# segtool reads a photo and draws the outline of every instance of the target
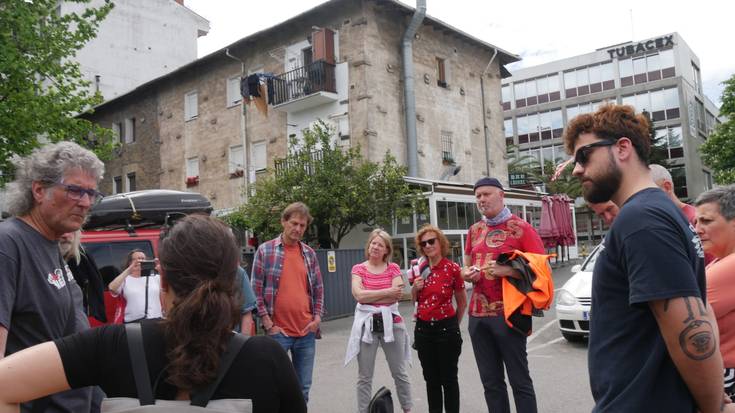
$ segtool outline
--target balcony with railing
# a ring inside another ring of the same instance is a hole
[[[273,79],[274,95],[273,104],[275,109],[287,112],[294,112],[337,101],[338,97],[336,88],[335,65],[320,60],[279,75]]]
[[[308,159],[298,158],[286,158],[276,159],[274,162],[275,175],[280,176],[292,168],[300,168],[306,171],[307,174],[312,174],[314,170],[314,163],[317,163],[321,161],[323,157],[323,152],[320,150],[310,152]]]

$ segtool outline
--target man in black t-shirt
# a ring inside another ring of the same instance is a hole
[[[0,358],[13,354],[31,346],[68,335],[88,328],[87,318],[83,311],[82,293],[60,252],[58,241],[63,234],[80,229],[89,210],[102,196],[96,189],[104,170],[104,165],[92,152],[72,142],[62,142],[42,147],[17,162],[14,181],[8,185],[7,208],[14,217],[0,224]],[[21,412],[90,412],[92,388],[82,388],[59,393],[21,405]]]
[[[698,236],[677,208],[651,179],[647,165],[650,143],[648,121],[629,106],[605,105],[593,114],[581,114],[568,124],[564,138],[567,151],[575,154],[574,175],[581,179],[583,195],[588,202],[599,203],[611,200],[621,208],[607,235],[594,269],[589,349],[589,369],[591,388],[596,404],[593,412],[706,412],[735,411],[735,404],[723,404],[722,360],[719,352],[716,323],[712,309],[706,306],[703,252]]]

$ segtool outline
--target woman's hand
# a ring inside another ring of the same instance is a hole
[[[387,297],[392,300],[397,301],[399,301],[403,294],[403,290],[402,286],[392,286],[394,287],[390,287],[387,291]]]
[[[415,279],[413,285],[413,289],[418,292],[419,291],[421,291],[424,287],[424,279],[420,277],[419,277]]]

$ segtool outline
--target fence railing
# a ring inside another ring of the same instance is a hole
[[[291,168],[301,168],[305,170],[308,175],[312,174],[313,172],[314,163],[322,160],[323,156],[323,152],[320,150],[311,152],[308,160],[288,158],[276,159],[274,162],[274,167],[276,175],[281,175]]]
[[[277,105],[321,91],[336,93],[335,64],[330,64],[323,60],[321,60],[276,76],[273,80],[274,92],[274,97],[273,104]]]

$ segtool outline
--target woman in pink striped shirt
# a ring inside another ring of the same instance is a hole
[[[352,267],[352,294],[358,302],[356,307],[355,318],[347,352],[346,363],[356,354],[358,361],[358,373],[357,390],[358,412],[362,413],[367,411],[372,391],[372,380],[376,355],[378,347],[382,347],[390,370],[395,382],[398,399],[404,412],[409,412],[412,406],[411,392],[407,366],[410,361],[410,346],[408,333],[403,319],[398,311],[398,302],[403,293],[403,280],[399,267],[389,261],[392,254],[392,241],[390,235],[379,228],[371,232],[365,248],[366,261]]]

